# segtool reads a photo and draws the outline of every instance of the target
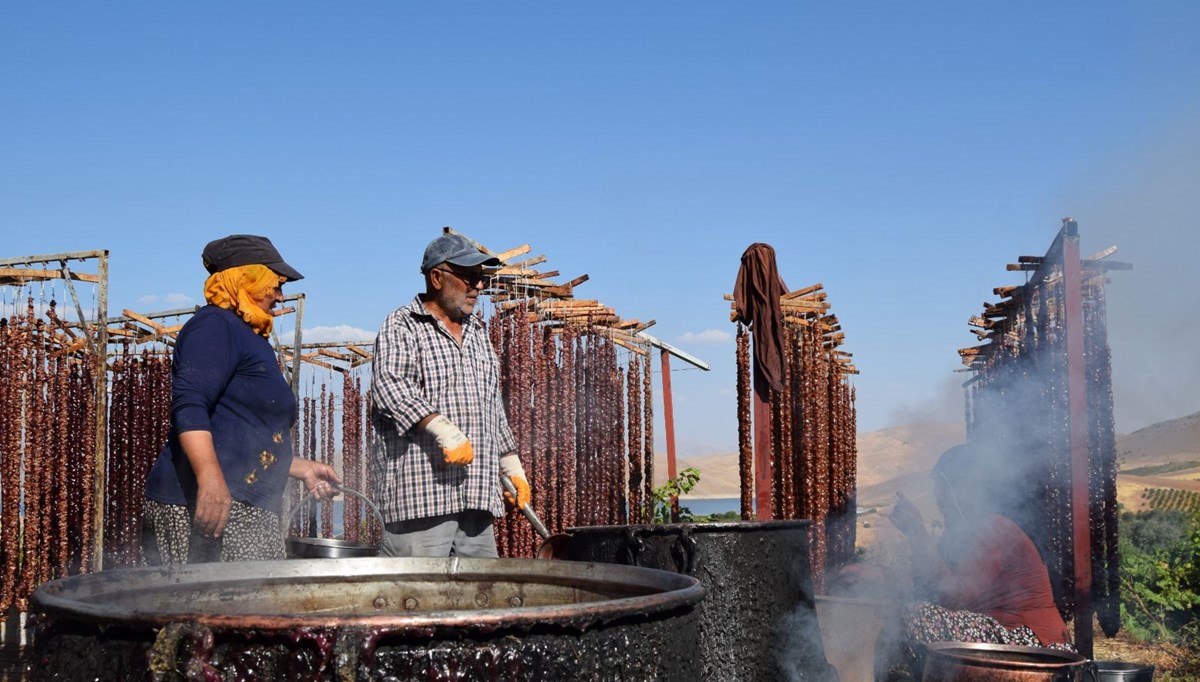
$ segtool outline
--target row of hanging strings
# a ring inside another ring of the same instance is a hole
[[[1058,266],[1058,276],[1030,278],[1020,290],[1019,301],[1005,317],[990,316],[994,351],[971,367],[976,373],[965,389],[968,440],[979,452],[1004,453],[1007,460],[997,466],[1009,476],[1006,495],[997,497],[1001,513],[1013,519],[1031,536],[1047,563],[1057,604],[1064,617],[1070,620],[1075,608],[1070,415],[1068,400],[1068,362],[1065,281]],[[1120,599],[1115,427],[1113,423],[1111,357],[1107,340],[1105,280],[1101,274],[1083,272],[1082,300],[1090,490],[1089,518],[1092,552],[1092,597],[1098,621],[1106,635],[1115,635],[1120,626]]]
[[[812,578],[816,591],[823,590],[826,573],[853,560],[856,537],[856,475],[857,467],[855,390],[823,338],[818,325],[804,326],[788,325],[784,327],[785,343],[783,391],[769,390],[771,468],[770,519],[809,519],[809,549]],[[742,519],[755,518],[754,448],[752,406],[751,332],[739,323],[737,328],[736,349],[739,443],[739,469]]]
[[[69,294],[56,283],[43,281],[33,286],[2,286],[3,300],[0,312],[0,614],[12,608],[25,612],[32,589],[49,580],[90,570],[93,546],[97,392],[96,360],[83,329],[63,318],[77,316],[63,311]]]
[[[620,347],[590,320],[555,325],[540,319],[535,310],[533,292],[525,291],[526,298],[515,305],[489,306],[488,332],[500,362],[500,381],[505,407],[533,493],[532,507],[551,533],[560,533],[570,527],[652,522],[654,509],[653,400],[649,354]],[[502,557],[532,557],[539,542],[526,519],[514,512],[495,520],[498,551]]]

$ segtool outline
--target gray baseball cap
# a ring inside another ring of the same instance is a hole
[[[233,267],[256,264],[263,265],[290,281],[303,280],[303,275],[286,263],[268,238],[262,236],[238,234],[226,237],[209,242],[205,247],[202,254],[203,266],[211,274]]]
[[[500,266],[500,260],[494,256],[483,253],[467,238],[457,234],[443,234],[428,244],[424,252],[421,267],[421,272],[427,272],[443,262],[462,267],[472,267],[480,265],[491,266]]]

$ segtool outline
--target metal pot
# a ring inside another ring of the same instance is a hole
[[[1151,665],[1146,665],[1114,661],[1094,661],[1095,675],[1097,682],[1153,682],[1155,667]]]
[[[1082,656],[1069,652],[1038,647],[956,642],[935,642],[927,645],[927,656],[922,679],[925,682],[1082,682],[1085,670],[1090,671],[1089,662]]]
[[[565,557],[578,561],[606,562],[666,570],[698,578],[709,593],[699,608],[702,679],[732,682],[743,680],[800,679],[807,681],[837,680],[837,674],[826,659],[818,629],[808,561],[808,520],[792,520],[578,527],[567,530],[571,537]]]
[[[287,555],[292,558],[354,558],[379,556],[379,545],[341,539],[288,536],[285,540]],[[368,497],[357,491],[346,487],[340,487],[340,491],[357,497],[363,501],[379,520],[380,528],[384,525],[383,515]],[[307,495],[296,507],[291,516],[293,524],[300,511],[306,508],[305,502],[310,499]]]
[[[695,608],[705,591],[696,579],[665,572],[629,567],[514,559],[427,559],[363,558],[314,561],[268,561],[111,570],[52,581],[36,589],[30,601],[35,617],[31,671],[33,679],[77,680],[182,679],[296,680],[411,679],[466,680],[561,679],[694,681],[699,673]]]

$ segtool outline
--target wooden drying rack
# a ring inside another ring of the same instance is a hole
[[[1012,285],[993,288],[993,294],[1003,300],[995,303],[983,302],[983,312],[968,319],[969,330],[981,343],[975,346],[957,349],[959,356],[966,369],[956,370],[962,372],[971,372],[983,369],[994,353],[1005,345],[998,342],[1003,339],[1015,344],[1020,344],[1020,325],[1010,323],[1010,317],[1014,312],[1020,314],[1026,297],[1031,294],[1031,285],[1054,283],[1062,277],[1061,272],[1052,271],[1039,282],[1028,282],[1024,285]],[[1110,246],[1080,261],[1083,282],[1105,276],[1107,272],[1133,270],[1132,263],[1105,260],[1119,250],[1116,246]],[[1006,271],[1038,273],[1048,261],[1044,256],[1019,256],[1016,263],[1006,264]]]
[[[853,354],[839,349],[846,338],[836,315],[827,313],[831,307],[821,282],[781,294],[780,299],[784,324],[794,329],[801,328],[815,328],[821,332],[822,347],[831,354],[833,362],[837,363],[842,373],[856,375],[860,373],[852,362]],[[730,321],[736,321],[738,316],[733,303],[734,299],[733,294],[726,294],[723,299],[731,302]]]
[[[471,240],[481,252],[496,257],[502,264],[497,268],[487,270],[491,280],[485,292],[500,310],[510,310],[524,305],[529,307],[529,321],[552,327],[556,333],[567,327],[586,329],[609,338],[614,343],[640,356],[648,356],[651,346],[655,345],[651,339],[639,334],[655,324],[654,319],[644,322],[634,319],[623,319],[611,308],[594,299],[575,299],[575,288],[589,280],[589,275],[583,274],[559,285],[551,279],[560,275],[559,271],[541,271],[534,268],[548,260],[544,255],[520,259],[533,250],[528,243],[499,253]],[[444,232],[470,238],[447,227]],[[701,363],[703,369],[708,369],[707,364]]]

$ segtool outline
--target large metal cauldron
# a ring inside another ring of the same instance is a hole
[[[667,570],[698,578],[709,592],[699,608],[702,679],[723,682],[743,680],[837,680],[837,673],[826,660],[818,629],[808,559],[807,520],[650,525],[573,527],[567,553],[572,560],[605,562]]]
[[[927,656],[922,681],[927,682],[1081,682],[1085,679],[1092,680],[1091,676],[1084,677],[1085,670],[1090,673],[1088,660],[1077,654],[1039,647],[953,642],[936,642],[927,645]]]
[[[666,572],[628,567],[512,559],[424,559],[360,558],[189,565],[172,570],[164,568],[120,569],[51,581],[34,592],[31,609],[37,614],[30,673],[34,679],[78,680],[181,679],[262,681],[287,680],[696,680],[699,670],[695,607],[705,592],[696,580]]]

